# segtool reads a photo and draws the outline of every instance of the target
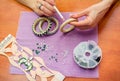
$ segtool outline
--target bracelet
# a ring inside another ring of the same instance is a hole
[[[61,32],[66,33],[71,31],[76,27],[74,26],[73,25],[68,28],[64,29],[65,25],[66,25],[73,21],[77,21],[77,19],[71,18],[67,20],[60,26],[60,28]]]
[[[59,27],[58,28],[59,25],[58,20],[56,18],[52,17],[43,17],[36,19],[33,24],[32,29],[35,35],[40,36],[47,35],[51,35],[57,32],[57,31]],[[48,24],[45,30],[43,30],[43,25],[46,21]],[[39,32],[36,31],[36,28],[38,24],[39,22]],[[52,24],[53,23],[55,23],[55,26],[53,30],[51,30]]]
[[[35,35],[37,35],[37,36],[42,36],[46,34],[47,31],[49,31],[50,26],[51,27],[51,23],[50,20],[48,20],[47,18],[44,17],[39,18],[34,21],[34,23],[33,22],[32,29]],[[39,27],[39,29],[40,31],[38,32],[36,31],[36,27],[37,27],[38,23],[45,21],[44,22],[47,21],[48,24],[48,26],[46,27],[45,31],[43,30],[42,27]],[[41,28],[41,29],[40,29]]]
[[[45,33],[42,35],[47,35],[48,31],[50,31],[52,24],[52,23],[49,19],[50,23],[49,21],[50,26],[46,26],[48,27],[45,29],[43,29],[43,24],[47,21],[45,20],[41,20],[39,23],[39,30]],[[47,18],[47,20],[48,20],[48,19]]]
[[[47,35],[51,35],[56,33],[57,32],[59,28],[59,24],[57,19],[53,17],[49,17],[48,19],[53,23],[55,23],[55,26],[53,30],[49,30],[52,28],[50,26],[48,33],[47,31]]]

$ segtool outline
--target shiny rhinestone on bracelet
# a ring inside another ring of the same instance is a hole
[[[51,26],[50,27],[49,25],[48,31],[44,31],[46,34],[47,35],[51,35],[55,33],[56,33],[59,28],[59,24],[57,19],[53,17],[48,17],[48,20],[52,21],[50,22],[50,26],[51,25],[54,23],[55,23],[55,28],[54,26],[53,30],[51,30]],[[42,27],[42,26],[44,23],[44,21],[42,21],[39,23],[39,27],[40,31],[43,31]]]

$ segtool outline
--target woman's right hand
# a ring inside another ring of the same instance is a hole
[[[36,13],[40,16],[44,15],[47,16],[51,16],[55,13],[55,9],[52,7],[55,5],[55,1],[53,0],[18,0],[19,2],[29,7],[30,8]]]

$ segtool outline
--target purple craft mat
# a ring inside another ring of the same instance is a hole
[[[98,32],[97,27],[90,31],[80,31],[76,29],[66,34],[64,34],[58,30],[59,31],[55,34],[50,36],[44,37],[38,37],[33,34],[32,29],[32,25],[35,19],[39,18],[38,17],[35,13],[31,12],[22,12],[20,18],[19,25],[17,33],[16,38],[18,42],[19,43],[23,46],[27,46],[28,47],[32,50],[33,49],[37,49],[36,44],[37,43],[45,42],[49,47],[48,46],[48,50],[37,55],[33,54],[36,56],[40,56],[43,59],[45,63],[49,68],[60,72],[66,76],[69,77],[76,77],[93,78],[98,78],[99,76],[98,71],[98,67],[97,67],[94,69],[90,70],[86,70],[81,68],[74,62],[73,57],[73,50],[75,47],[77,45],[82,41],[94,40],[96,43],[98,40]],[[22,74],[24,73],[20,70],[12,66],[10,68],[10,73],[13,74]],[[63,13],[62,13],[65,18],[66,19],[70,18],[69,17],[70,12],[65,12]],[[59,24],[63,23],[62,22],[60,18],[55,13],[54,17],[55,17],[59,20]],[[57,58],[57,62],[54,60],[52,59],[51,61],[50,58],[51,56],[55,56],[53,57]],[[67,52],[66,56],[64,56],[64,51],[68,51]],[[55,54],[57,53],[58,55]]]

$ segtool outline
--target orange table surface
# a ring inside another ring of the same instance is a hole
[[[64,81],[120,81],[120,1],[117,2],[109,11],[102,21],[100,22],[99,26],[98,39],[99,43],[98,43],[101,48],[103,53],[103,57],[101,62],[99,66],[99,78],[95,79],[77,78],[66,77]],[[20,15],[20,12],[25,11],[33,11],[20,4],[14,0],[0,0],[0,41],[9,34],[16,35],[16,32],[18,27],[18,23]],[[56,3],[59,10],[63,12],[69,12],[80,11],[94,4],[99,2],[101,0],[56,0]],[[9,74],[9,68],[10,64],[7,58],[3,56],[0,56],[0,81],[28,81],[25,75],[13,75]],[[40,81],[39,79],[38,81]]]

